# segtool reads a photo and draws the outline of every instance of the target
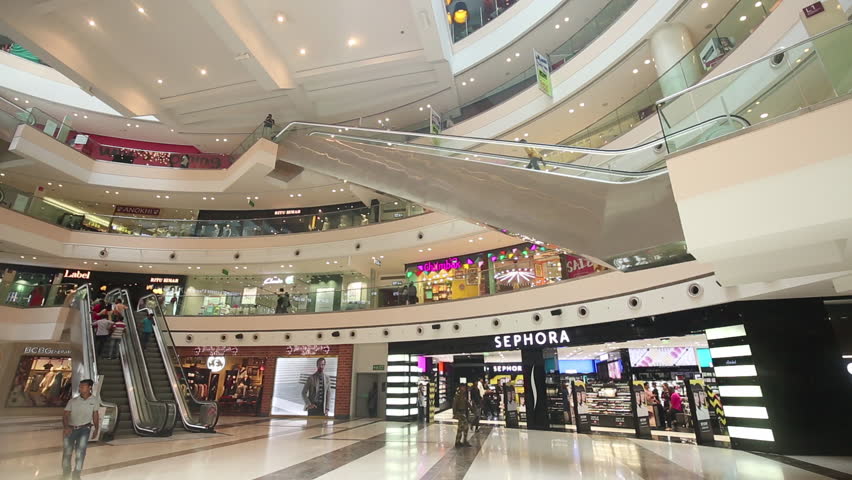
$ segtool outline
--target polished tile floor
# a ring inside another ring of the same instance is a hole
[[[89,446],[83,478],[92,480],[179,479],[195,480],[228,479],[384,479],[553,479],[576,478],[601,479],[816,479],[852,477],[850,458],[834,458],[802,457],[788,462],[733,450],[604,435],[579,435],[568,432],[540,432],[485,426],[472,437],[473,448],[453,449],[455,425],[446,424],[419,425],[366,419],[334,422],[296,419],[223,418],[216,434],[197,435],[181,432],[167,439],[131,438]],[[60,479],[61,431],[57,418],[0,418],[0,479]]]

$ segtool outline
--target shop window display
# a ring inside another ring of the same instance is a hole
[[[294,357],[278,358],[276,362],[275,380],[271,415],[281,415],[304,416],[306,415],[334,416],[337,381],[337,371],[338,361],[337,357]],[[309,410],[309,401],[316,405],[318,411]],[[322,363],[321,372],[318,364]],[[306,402],[305,397],[310,399]]]
[[[188,357],[183,360],[182,366],[187,382],[180,388],[189,388],[198,400],[218,401],[220,412],[227,415],[256,415],[260,406],[260,401],[263,385],[263,373],[265,369],[266,358],[257,357],[215,356],[208,357]]]
[[[23,356],[20,360],[15,373],[11,390],[6,405],[8,407],[63,407],[71,397],[71,357],[45,357]]]

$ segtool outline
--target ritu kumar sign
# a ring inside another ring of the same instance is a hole
[[[496,349],[514,349],[530,347],[534,347],[555,346],[570,343],[570,339],[566,330],[555,330],[523,333],[519,334],[497,335],[494,338],[494,344]]]

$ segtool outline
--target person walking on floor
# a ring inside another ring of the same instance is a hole
[[[458,421],[458,425],[455,442],[455,447],[471,446],[467,438],[468,437],[469,423],[468,416],[470,412],[470,405],[468,397],[468,391],[466,383],[458,386],[452,405],[453,411],[453,417]]]
[[[417,304],[418,300],[417,293],[417,288],[414,283],[415,282],[410,282],[406,290],[408,299],[408,304],[410,305]]]
[[[65,478],[79,479],[83,468],[88,443],[92,430],[94,430],[94,438],[97,438],[100,421],[98,410],[101,402],[92,394],[93,381],[89,379],[80,380],[79,389],[79,395],[69,400],[65,407],[63,417],[63,447],[62,464],[63,474]],[[72,457],[76,452],[75,464],[72,469]]]
[[[284,314],[288,313],[291,306],[291,302],[289,292],[284,292],[283,296],[279,294],[276,305],[276,314]]]

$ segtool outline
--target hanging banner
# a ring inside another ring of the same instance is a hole
[[[551,77],[551,67],[549,59],[547,56],[541,54],[533,49],[535,67],[537,76],[537,82],[540,89],[546,94],[551,97],[553,97]]]

